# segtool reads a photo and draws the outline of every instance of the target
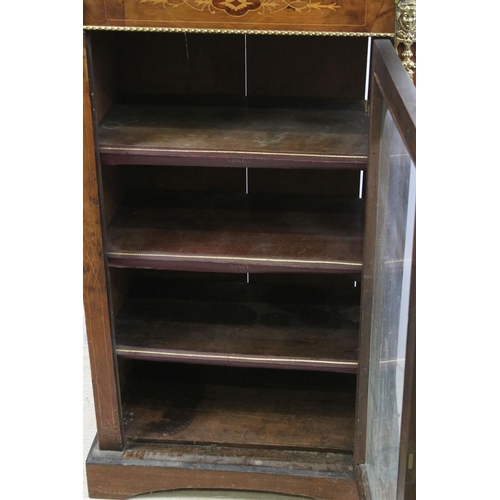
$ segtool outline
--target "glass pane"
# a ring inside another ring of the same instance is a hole
[[[396,498],[405,356],[408,321],[411,266],[415,212],[415,167],[408,154],[390,113],[386,110],[382,113],[383,121],[381,140],[375,263],[373,316],[372,320],[368,407],[368,422],[366,468],[373,500],[392,500]]]

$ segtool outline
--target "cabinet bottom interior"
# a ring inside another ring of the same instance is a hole
[[[182,445],[206,445],[284,450],[327,452],[351,452],[353,448],[356,375],[341,373],[228,367],[122,359],[120,363],[123,383],[122,394],[122,407],[125,436],[129,444],[139,443]]]

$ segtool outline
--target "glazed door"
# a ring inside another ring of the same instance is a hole
[[[374,42],[372,62],[370,121],[370,145],[367,178],[365,250],[363,274],[362,313],[357,418],[359,432],[356,447],[358,482],[362,495],[372,500],[407,500],[415,496],[415,236],[415,189],[416,167],[415,137],[416,133],[415,88],[389,40]]]

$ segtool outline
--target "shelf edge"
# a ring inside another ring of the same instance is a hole
[[[249,355],[242,354],[236,355],[220,353],[200,353],[177,350],[151,349],[145,348],[136,348],[125,346],[117,346],[116,351],[117,355],[123,358],[136,359],[142,359],[154,361],[166,361],[236,366],[258,367],[265,368],[287,368],[307,370],[334,371],[348,373],[357,373],[358,361],[347,361],[305,358],[280,357]]]

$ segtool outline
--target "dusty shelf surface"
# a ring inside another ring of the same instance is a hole
[[[179,96],[152,104],[141,102],[115,104],[101,122],[98,129],[99,147],[104,164],[134,163],[141,164],[154,163],[168,165],[185,164],[191,161],[201,166],[258,166],[264,164],[280,167],[334,168],[338,165],[347,168],[361,169],[366,165],[368,145],[368,118],[362,100],[304,99],[254,99],[208,98],[202,99]]]

